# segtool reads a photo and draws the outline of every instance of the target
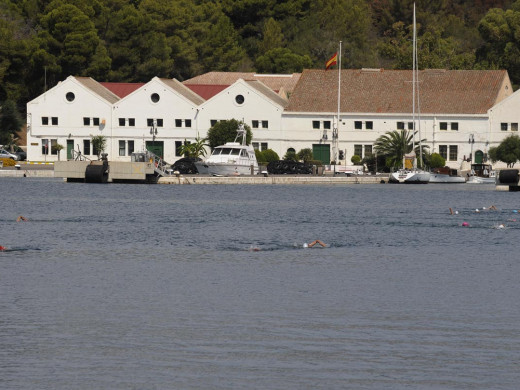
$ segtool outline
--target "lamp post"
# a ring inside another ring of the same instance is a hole
[[[470,134],[468,142],[469,143],[471,147],[470,152],[470,162],[472,162],[473,150],[473,145],[475,141],[474,138],[474,133]]]

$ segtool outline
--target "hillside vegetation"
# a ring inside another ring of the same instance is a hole
[[[156,76],[183,80],[208,71],[252,71],[266,73],[286,73],[299,72],[306,68],[324,68],[325,61],[337,50],[339,40],[343,41],[342,68],[379,67],[394,69],[411,69],[411,31],[413,0],[89,0],[0,0],[0,105],[6,100],[14,101],[22,113],[27,102],[70,75],[89,76],[99,81],[145,82]],[[507,69],[514,85],[520,83],[520,0],[416,0],[420,68],[473,69]]]

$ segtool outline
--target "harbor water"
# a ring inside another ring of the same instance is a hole
[[[0,389],[517,389],[520,382],[520,241],[520,194],[495,191],[494,186],[469,184],[288,186],[256,185],[187,186],[66,183],[55,179],[2,179],[1,245],[9,249],[0,253]],[[303,248],[303,243],[319,239],[330,245],[325,248]],[[15,222],[20,214],[29,221]]]

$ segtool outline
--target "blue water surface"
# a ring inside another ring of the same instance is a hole
[[[520,193],[498,192],[490,185],[352,185],[322,186],[81,184],[49,179],[2,179],[1,244],[9,249],[0,253],[0,389],[342,389],[516,389],[520,380],[520,284],[519,236],[520,230]],[[303,243],[321,239],[329,247],[305,249]],[[19,214],[28,218],[28,222],[15,222]],[[481,210],[495,204],[498,211]],[[459,212],[450,216],[449,207]]]

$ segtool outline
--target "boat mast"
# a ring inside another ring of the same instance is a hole
[[[342,40],[339,43],[339,51],[338,74],[338,84],[337,107],[337,112],[336,125],[333,131],[333,150],[334,160],[336,164],[338,163],[337,158],[338,158],[339,140],[339,134],[340,112],[341,86],[341,62]],[[334,168],[335,170],[335,165]]]
[[[412,129],[413,133],[413,139],[412,137],[413,147],[412,151],[415,155],[415,140],[416,122],[415,115],[416,93],[416,21],[415,6],[414,2],[413,15],[413,55],[412,76],[413,80],[412,81],[412,90],[413,88],[412,97],[412,115],[413,125]],[[413,164],[416,169],[416,158],[414,158],[414,164]]]
[[[419,145],[419,149],[421,168],[424,169],[423,165],[422,146],[421,122],[420,115],[421,110],[420,109],[420,95],[419,72],[418,60],[417,39],[417,34],[415,31],[415,57],[414,57],[416,73],[416,84],[417,106],[417,117],[418,125]],[[416,23],[415,18],[415,2],[414,5],[414,27]]]

